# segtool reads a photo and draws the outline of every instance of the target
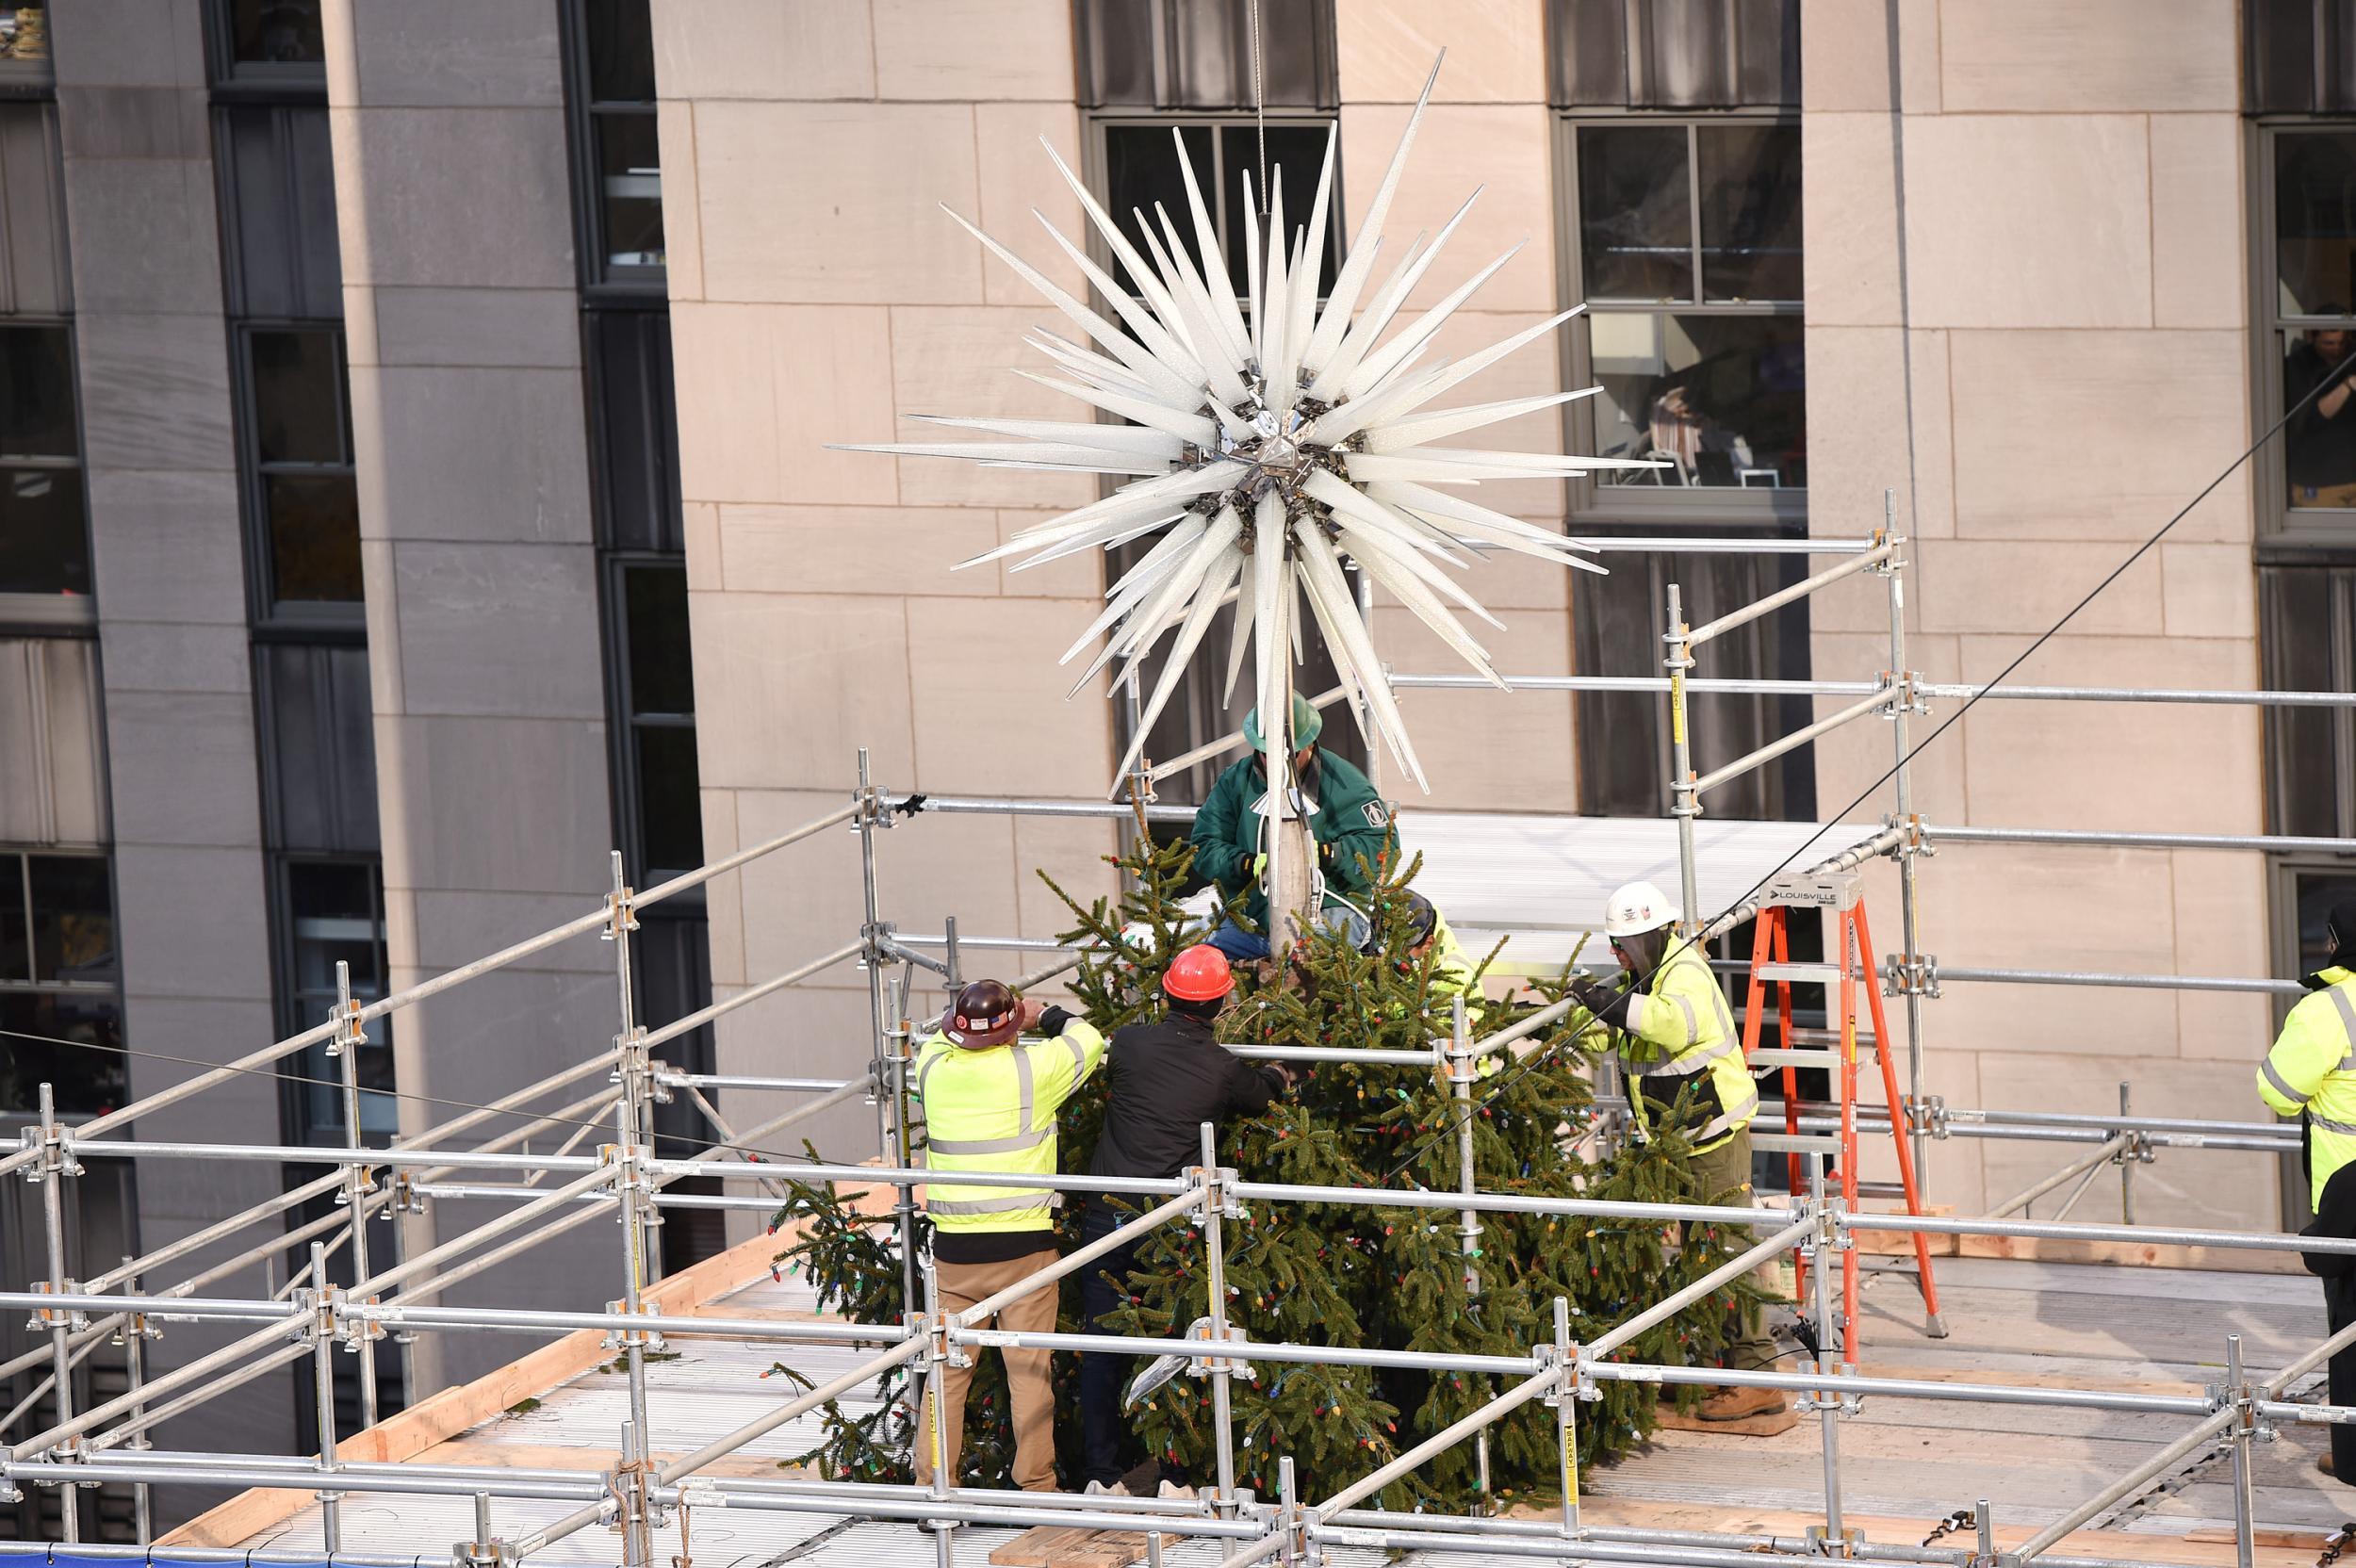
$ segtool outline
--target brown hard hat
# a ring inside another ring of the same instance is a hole
[[[959,989],[941,1021],[942,1031],[955,1045],[970,1049],[982,1049],[1007,1043],[1020,1034],[1023,1008],[1009,987],[992,978],[970,982]]]

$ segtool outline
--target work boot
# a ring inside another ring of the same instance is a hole
[[[1703,1401],[1694,1413],[1700,1420],[1717,1422],[1728,1422],[1786,1413],[1788,1406],[1786,1396],[1778,1389],[1757,1387],[1725,1387]]]

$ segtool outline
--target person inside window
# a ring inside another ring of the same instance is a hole
[[[2356,412],[2349,403],[2356,391],[2356,367],[2349,364],[2350,351],[2356,351],[2356,334],[2344,327],[2311,329],[2285,358],[2285,402],[2299,411],[2288,422],[2285,438],[2292,508],[2356,508]],[[2326,302],[2315,314],[2339,315],[2344,307]],[[2299,406],[2320,384],[2325,388],[2303,407]]]

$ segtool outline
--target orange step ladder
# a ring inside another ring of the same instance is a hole
[[[1848,1211],[1857,1213],[1859,1196],[1857,1094],[1859,1061],[1857,994],[1862,979],[1872,1021],[1872,1049],[1880,1070],[1907,1215],[1922,1215],[1906,1115],[1891,1056],[1873,944],[1857,873],[1779,877],[1766,889],[1754,931],[1742,1042],[1746,1060],[1757,1066],[1781,1066],[1786,1134],[1774,1141],[1787,1150],[1791,1191],[1804,1195],[1797,1070],[1804,1066],[1828,1069],[1840,1109],[1837,1181]],[[1794,907],[1825,909],[1837,914],[1839,961],[1793,963],[1790,956],[1788,912]],[[1808,984],[1824,986],[1827,1017],[1837,1019],[1834,1049],[1808,1049],[1794,1046],[1792,988]],[[1857,1362],[1859,1265],[1856,1248],[1843,1251],[1841,1357],[1853,1368]],[[1919,1232],[1912,1234],[1929,1335],[1944,1337],[1927,1237]],[[1759,1043],[1770,986],[1775,988],[1783,1046],[1764,1049]],[[1796,1260],[1800,1294],[1805,1295],[1806,1261]]]

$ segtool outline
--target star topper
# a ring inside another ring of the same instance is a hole
[[[1108,319],[952,210],[949,215],[1078,327],[1095,348],[1040,330],[1025,336],[1064,376],[1016,372],[1124,422],[923,416],[928,422],[1007,438],[975,442],[862,444],[843,449],[1124,478],[1103,498],[1026,530],[960,567],[1027,552],[1017,572],[1084,550],[1159,537],[1106,591],[1106,607],[1062,657],[1067,665],[1103,634],[1106,638],[1068,696],[1119,658],[1115,693],[1171,628],[1177,632],[1117,775],[1127,773],[1224,603],[1238,607],[1226,647],[1224,698],[1232,697],[1247,645],[1255,649],[1258,711],[1285,715],[1301,643],[1302,601],[1332,653],[1353,709],[1426,793],[1430,788],[1345,572],[1347,558],[1500,690],[1511,690],[1457,612],[1503,628],[1444,567],[1462,569],[1466,547],[1501,548],[1592,572],[1591,547],[1452,493],[1479,482],[1659,464],[1439,445],[1451,436],[1593,394],[1595,388],[1432,410],[1433,400],[1580,313],[1578,306],[1459,359],[1425,363],[1440,327],[1522,247],[1514,246],[1393,333],[1402,307],[1480,196],[1478,188],[1426,247],[1420,234],[1369,294],[1383,225],[1439,68],[1436,63],[1320,312],[1317,294],[1336,154],[1331,129],[1305,228],[1288,230],[1281,165],[1270,185],[1266,232],[1253,217],[1251,172],[1244,172],[1247,301],[1237,302],[1218,261],[1223,253],[1182,139],[1178,150],[1196,250],[1162,206],[1134,213],[1143,253],[1042,137],[1049,156],[1138,291],[1135,298],[1035,209],[1033,215],[1119,319]],[[1287,747],[1281,722],[1268,727],[1271,777]]]

